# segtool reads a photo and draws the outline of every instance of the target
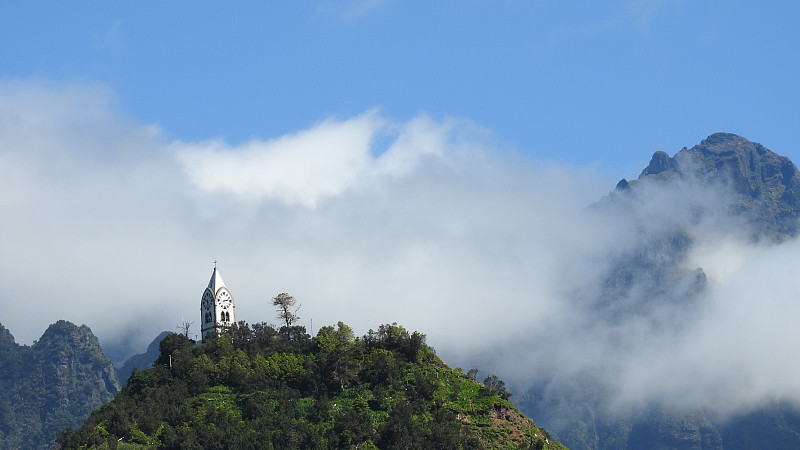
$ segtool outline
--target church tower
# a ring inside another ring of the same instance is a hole
[[[203,340],[210,336],[219,334],[219,332],[235,323],[235,307],[234,300],[227,288],[215,264],[211,279],[207,287],[203,293],[201,303],[201,331]]]

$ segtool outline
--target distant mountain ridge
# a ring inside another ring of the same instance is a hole
[[[115,369],[111,361],[107,358],[96,337],[86,325],[78,326],[63,319],[49,326],[39,339],[30,346],[17,344],[12,334],[0,324],[0,449],[51,449],[58,432],[66,428],[79,426],[92,411],[111,400],[130,375],[134,368],[143,369],[151,366],[158,354],[158,344],[169,332],[159,335],[146,352],[129,358],[121,369]]]
[[[629,183],[624,179],[618,184],[618,188],[631,188],[640,180],[670,181],[674,177],[691,178],[700,182],[714,180],[730,186],[735,195],[730,198],[729,208],[732,215],[747,213],[758,219],[756,225],[761,233],[771,233],[774,237],[783,238],[797,234],[800,215],[800,172],[789,158],[776,154],[763,146],[731,133],[714,133],[690,149],[684,148],[671,158],[664,151],[657,151],[637,180]]]
[[[57,433],[64,428],[78,426],[92,411],[111,399],[120,387],[111,361],[106,358],[96,338],[89,328],[61,320],[48,327],[40,339],[30,346],[18,345],[9,331],[0,324],[0,448],[50,449]]]
[[[632,224],[634,232],[630,239],[638,245],[618,256],[606,278],[601,295],[592,302],[608,322],[618,322],[631,314],[646,315],[659,305],[678,304],[689,306],[706,287],[706,275],[702,267],[690,268],[684,264],[688,253],[694,243],[692,230],[686,226],[696,226],[713,216],[715,221],[710,226],[717,227],[720,233],[735,231],[754,241],[780,242],[797,235],[800,216],[800,173],[792,161],[742,137],[728,133],[715,133],[690,149],[684,148],[671,157],[663,151],[657,151],[635,181],[621,180],[612,193],[593,206],[596,210],[617,216]],[[662,320],[659,325],[670,326]],[[654,316],[654,322],[662,319]]]
[[[145,352],[130,356],[121,367],[117,369],[117,375],[122,384],[126,383],[134,369],[144,369],[150,367],[159,355],[159,343],[167,336],[174,333],[165,331],[157,336],[149,345]]]
[[[611,328],[636,323],[657,333],[679,333],[703,307],[703,294],[708,288],[704,268],[687,266],[687,258],[694,245],[698,228],[706,233],[733,233],[752,242],[778,243],[797,236],[800,217],[800,173],[792,161],[740,136],[728,133],[714,133],[691,148],[683,148],[671,157],[666,152],[657,151],[635,181],[622,179],[611,193],[591,208],[600,214],[610,214],[628,225],[630,247],[613,258],[596,297],[585,301],[592,311],[593,326]],[[613,417],[605,410],[611,395],[601,379],[609,374],[588,371],[564,380],[539,380],[537,386],[518,405],[526,414],[538,418],[558,440],[573,449],[695,449],[800,448],[800,411],[796,406],[777,400],[755,411],[741,414],[729,421],[721,421],[701,410],[677,413],[656,405],[642,405],[638,411]]]

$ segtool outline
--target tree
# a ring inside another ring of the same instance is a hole
[[[295,307],[296,302],[295,298],[286,293],[281,293],[273,298],[273,305],[278,307],[277,318],[284,321],[287,328],[292,326],[292,324],[298,321],[301,318],[296,314],[300,307],[300,305]]]
[[[485,379],[483,383],[485,388],[486,388],[491,392],[497,395],[506,400],[511,397],[511,393],[506,390],[505,386],[505,382],[500,379],[494,375],[490,375]]]
[[[189,332],[190,326],[194,324],[194,322],[189,322],[183,319],[182,318],[181,324],[178,325],[178,328],[183,335],[188,338],[189,338]]]

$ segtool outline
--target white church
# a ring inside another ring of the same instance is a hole
[[[207,337],[219,334],[224,329],[236,323],[235,314],[235,306],[233,297],[227,288],[215,264],[214,269],[208,286],[203,293],[201,303],[201,329],[202,339],[205,341]]]

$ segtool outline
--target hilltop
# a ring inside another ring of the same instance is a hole
[[[96,337],[88,327],[80,326],[61,320],[48,327],[39,340],[30,346],[17,344],[9,331],[0,324],[0,448],[48,449],[52,447],[53,439],[58,431],[66,427],[79,425],[92,411],[111,399],[120,387],[112,363],[104,354]]]
[[[323,327],[313,339],[302,326],[275,328],[270,325],[240,323],[217,338],[197,345],[181,334],[169,335],[160,342],[160,354],[152,368],[134,372],[115,399],[93,413],[79,430],[63,433],[58,440],[64,448],[272,448],[563,448],[513,406],[502,381],[490,376],[481,384],[459,369],[450,369],[425,342],[424,334],[410,333],[397,324],[383,326],[358,339],[348,326]]]

